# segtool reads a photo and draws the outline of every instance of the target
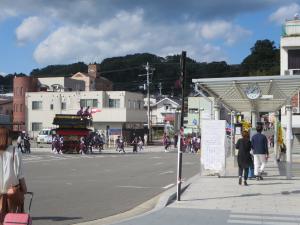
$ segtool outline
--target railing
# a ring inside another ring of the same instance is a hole
[[[299,25],[286,24],[282,26],[282,35],[283,37],[294,36],[300,36],[300,25]]]

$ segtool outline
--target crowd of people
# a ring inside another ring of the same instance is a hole
[[[182,146],[182,151],[185,152],[196,153],[200,150],[201,144],[201,136],[191,135],[193,134],[189,134],[185,137],[181,137],[181,141],[180,142]],[[162,141],[165,151],[165,152],[169,151],[170,147],[171,149],[172,141],[170,137],[170,136],[165,133],[164,132]],[[178,142],[178,134],[175,134],[173,138],[174,149],[175,148],[177,148]]]

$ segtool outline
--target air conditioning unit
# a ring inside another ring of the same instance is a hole
[[[300,75],[300,69],[288,69],[290,70],[285,70],[284,73],[284,75]]]

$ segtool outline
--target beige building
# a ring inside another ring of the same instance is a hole
[[[85,91],[93,91],[97,90],[102,91],[111,91],[113,87],[112,82],[105,78],[100,76],[100,65],[98,64],[89,64],[88,67],[88,73],[85,73],[79,72],[73,75],[71,78],[75,80],[79,80],[84,82],[85,84]]]
[[[76,114],[80,107],[80,106],[100,109],[102,111],[93,114],[93,125],[96,130],[105,130],[108,126],[113,129],[131,128],[138,129],[142,129],[147,120],[146,111],[143,106],[143,94],[121,91],[86,91],[84,92],[30,92],[26,93],[26,100],[25,104],[26,108],[26,130],[34,136],[36,136],[37,132],[44,128],[55,128],[52,124],[55,114]]]
[[[38,78],[38,82],[41,90],[50,91],[84,91],[85,89],[85,82],[81,80],[75,80],[71,78],[65,77],[47,77],[43,78]]]

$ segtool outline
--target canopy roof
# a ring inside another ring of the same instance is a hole
[[[238,112],[250,111],[265,112],[274,112],[279,110],[283,105],[290,104],[291,99],[300,89],[300,75],[290,75],[288,76],[266,76],[244,77],[216,78],[194,79],[191,81],[196,84],[200,90],[207,92],[212,97],[214,97],[221,102],[231,110]],[[261,94],[259,98],[252,100],[247,97],[246,90],[253,85],[258,86]]]

